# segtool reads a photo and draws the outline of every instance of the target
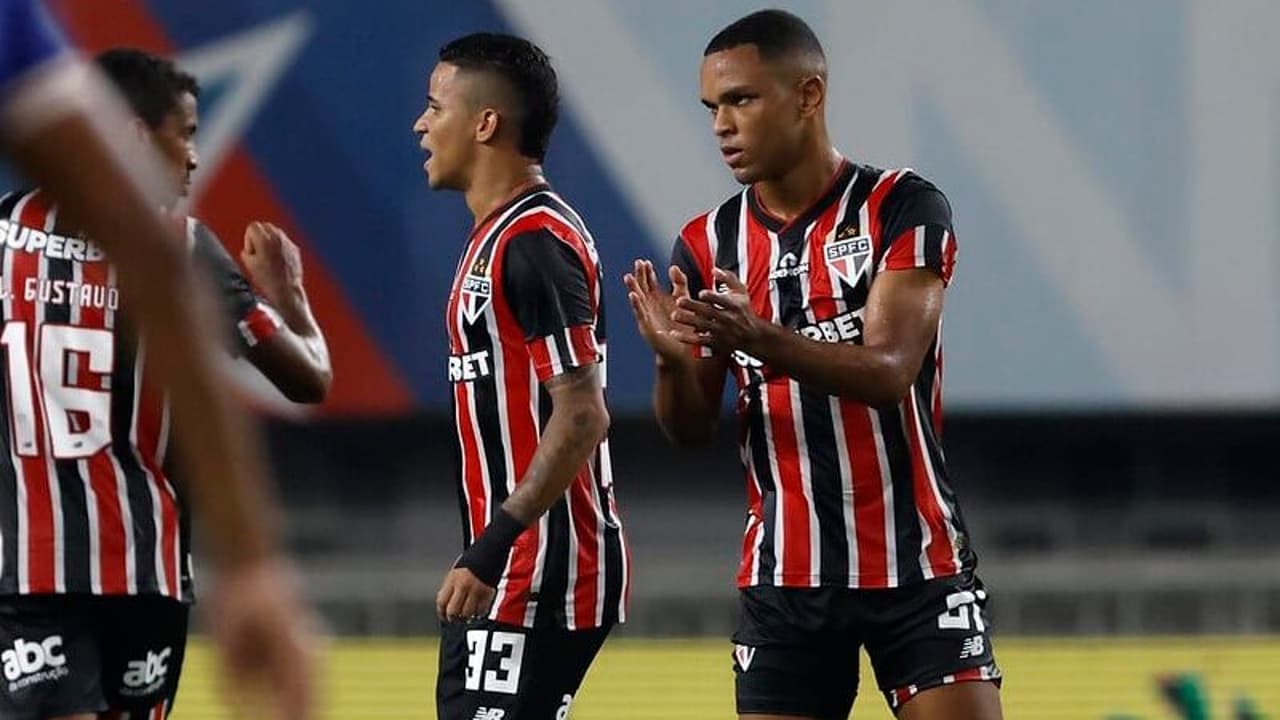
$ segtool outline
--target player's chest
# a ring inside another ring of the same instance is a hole
[[[472,238],[467,244],[459,258],[449,295],[446,313],[446,319],[450,338],[456,344],[466,344],[468,338],[480,335],[488,336],[492,321],[492,310],[499,291],[495,281],[494,270],[497,250],[499,246],[496,238]]]
[[[816,340],[831,342],[856,342],[861,340],[862,316],[875,275],[875,243],[871,235],[860,226],[855,218],[827,227],[817,226],[789,228],[779,232],[754,233],[737,247],[729,263],[722,265],[737,275],[746,284],[756,315],[790,328]]]

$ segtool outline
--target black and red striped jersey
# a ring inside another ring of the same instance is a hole
[[[909,393],[895,406],[877,408],[817,391],[739,351],[729,364],[736,378],[741,451],[747,477],[748,513],[738,585],[753,586],[884,588],[956,574],[975,563],[941,450],[942,347],[940,330]],[[711,286],[713,266],[732,271],[747,285],[755,313],[818,342],[861,344],[865,309],[873,282],[885,272],[927,267],[949,284],[957,254],[948,201],[935,186],[909,170],[888,171],[845,161],[826,193],[807,211],[787,224],[770,214],[751,187],[688,223],[675,243],[672,262],[689,275],[692,294]]]
[[[460,259],[448,303],[446,322],[451,346],[447,372],[451,382],[460,455],[460,490],[465,544],[473,542],[526,473],[553,405],[543,383],[571,369],[597,363],[604,374],[606,351],[601,269],[592,237],[578,214],[544,184],[520,193],[476,226]],[[629,579],[629,555],[613,492],[608,440],[603,441],[562,498],[514,543],[489,617],[500,622],[531,627],[548,623],[574,630],[624,621]]]
[[[0,346],[0,544],[0,595],[79,593],[106,595],[156,594],[185,600],[191,597],[188,520],[181,489],[166,466],[171,419],[166,394],[150,377],[147,358],[163,348],[151,348],[131,330],[117,287],[116,272],[95,243],[58,225],[56,209],[41,191],[13,193],[0,197],[0,297],[3,325]],[[183,221],[194,258],[218,282],[241,342],[254,343],[269,337],[279,326],[276,314],[258,299],[214,235],[192,218]]]

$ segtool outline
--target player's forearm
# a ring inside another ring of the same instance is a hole
[[[876,407],[891,406],[901,401],[908,391],[919,368],[919,359],[913,364],[905,351],[893,348],[817,342],[772,323],[753,348],[746,350],[774,370],[790,376],[811,389]]]
[[[562,497],[605,437],[610,423],[609,415],[601,400],[585,397],[583,402],[575,403],[571,406],[556,404],[540,438],[539,443],[529,467],[515,490],[503,504],[503,508],[525,526],[533,524]]]
[[[697,370],[697,361],[691,357],[678,360],[671,360],[658,356],[654,394],[654,409],[659,424],[670,441],[680,446],[694,448],[706,446],[713,437],[719,410],[719,396],[712,400],[703,386]]]
[[[325,337],[312,312],[303,287],[299,283],[291,292],[287,293],[288,301],[278,308],[286,324],[299,340],[307,361],[309,372],[309,395],[313,396],[312,401],[317,402],[321,401],[327,393],[332,381],[332,369],[329,351]]]

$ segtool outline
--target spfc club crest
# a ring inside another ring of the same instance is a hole
[[[826,265],[831,275],[853,288],[868,268],[872,254],[871,236],[860,235],[829,244],[824,248]]]
[[[487,277],[479,277],[468,274],[463,279],[461,286],[459,304],[463,314],[468,323],[474,324],[480,317],[491,300],[491,280]]]

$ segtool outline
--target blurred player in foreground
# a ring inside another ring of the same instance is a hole
[[[7,154],[57,202],[64,220],[93,238],[113,260],[123,303],[136,310],[133,320],[151,347],[165,349],[149,357],[158,380],[169,392],[181,456],[199,515],[209,531],[218,580],[210,605],[213,630],[240,696],[250,686],[267,692],[277,717],[305,718],[311,715],[311,658],[314,640],[309,613],[299,599],[294,570],[279,555],[264,460],[245,412],[224,388],[217,367],[219,350],[208,292],[197,278],[184,241],[157,211],[164,201],[167,174],[154,157],[123,152],[131,146],[129,116],[99,77],[69,53],[35,0],[0,0],[0,134]],[[40,469],[21,442],[32,441],[36,452],[57,442],[68,458],[102,440],[107,425],[93,422],[90,407],[44,416],[48,399],[74,398],[97,409],[103,398],[89,389],[67,385],[58,363],[73,363],[90,373],[104,373],[102,346],[82,347],[53,327],[20,322],[6,324],[8,378],[26,379],[27,396],[10,394],[10,411],[18,399],[32,412],[22,419],[13,414],[10,482],[15,483],[18,465],[52,478],[48,460]],[[65,659],[60,644],[47,638],[12,649],[17,672],[40,665],[32,677],[63,674]],[[51,707],[6,712],[5,717],[93,719],[95,707]],[[67,351],[32,357],[34,332]],[[39,364],[39,371],[12,372],[22,360]],[[86,242],[62,251],[89,253]],[[31,385],[32,372],[43,381]]]

